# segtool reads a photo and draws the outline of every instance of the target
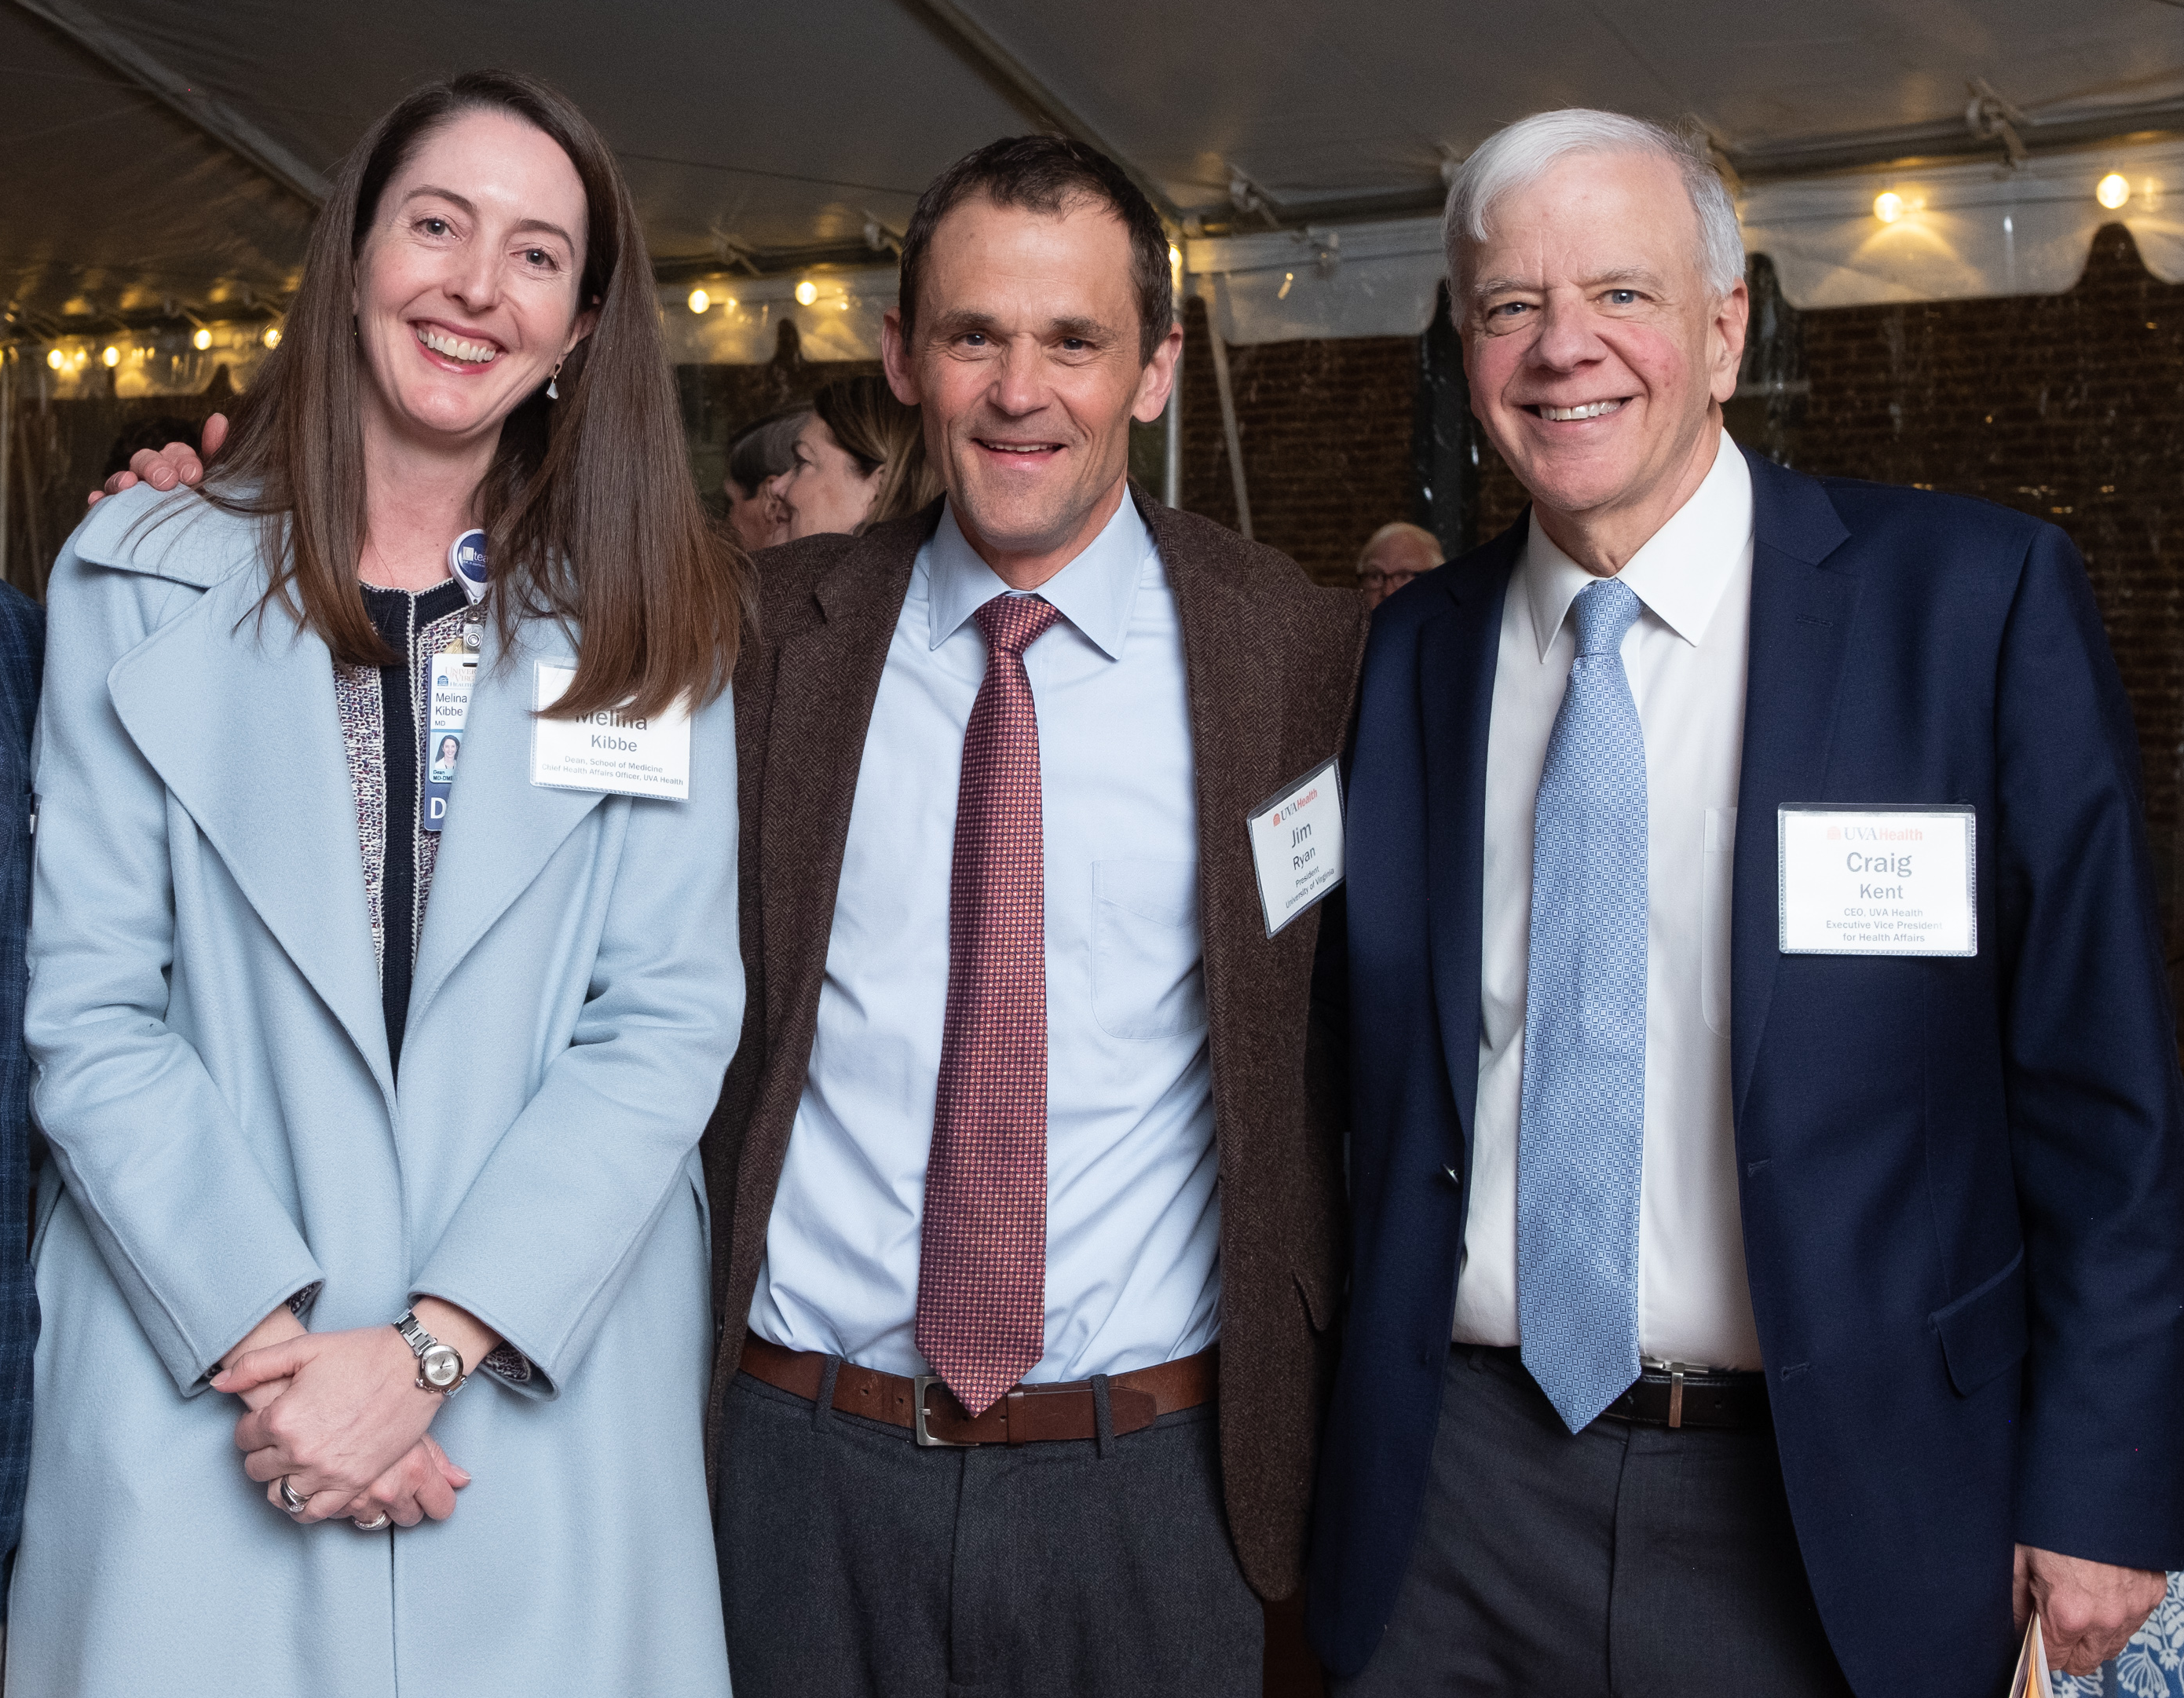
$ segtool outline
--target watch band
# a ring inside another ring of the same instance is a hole
[[[417,1359],[418,1372],[415,1383],[418,1389],[451,1398],[467,1381],[468,1373],[461,1356],[451,1346],[439,1341],[424,1329],[411,1310],[392,1324]]]

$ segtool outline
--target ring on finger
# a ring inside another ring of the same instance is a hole
[[[304,1512],[309,1505],[308,1498],[296,1492],[290,1484],[290,1477],[283,1474],[278,1481],[278,1491],[281,1506],[285,1511],[292,1517]]]
[[[368,1533],[375,1533],[385,1529],[390,1525],[392,1520],[391,1512],[382,1511],[374,1520],[368,1522],[360,1519],[354,1519],[354,1523],[358,1530]]]

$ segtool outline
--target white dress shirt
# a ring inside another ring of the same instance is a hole
[[[1178,610],[1151,536],[1128,498],[1094,543],[1037,593],[1063,616],[1025,652],[1039,721],[1045,855],[1049,1075],[1045,1354],[1028,1380],[1068,1380],[1151,1365],[1203,1350],[1217,1334],[1217,1196],[1198,899],[1195,765]],[[945,1010],[953,844],[964,734],[988,658],[973,611],[1008,588],[968,546],[950,511],[916,559],[874,704],[853,804],[811,1061],[774,1204],[749,1324],[760,1338],[900,1374],[926,1372],[914,1338],[922,1203]]]
[[[1699,487],[1619,573],[1644,605],[1620,650],[1645,736],[1649,824],[1647,1008],[1639,1271],[1639,1348],[1647,1356],[1732,1369],[1763,1367],[1744,1261],[1730,1100],[1730,895],[1747,669],[1753,533],[1750,470],[1724,431],[1713,467]],[[1535,520],[1505,601],[1489,732],[1484,841],[1484,935],[1479,1086],[1465,1255],[1457,1289],[1456,1340],[1501,1346],[1519,1344],[1516,1256],[1517,1187],[1535,794],[1576,646],[1568,608],[1592,577],[1546,537]]]

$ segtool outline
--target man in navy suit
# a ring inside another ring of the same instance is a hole
[[[39,1327],[38,1305],[27,1252],[30,1172],[29,1065],[23,1034],[31,820],[29,777],[32,730],[42,675],[44,621],[43,609],[10,587],[0,583],[0,1599],[20,1531],[29,1456],[32,1359]]]
[[[1449,200],[1451,270],[1475,412],[1534,501],[1510,532],[1394,595],[1375,615],[1351,766],[1347,898],[1323,932],[1319,1011],[1348,1037],[1354,1239],[1348,1330],[1323,1455],[1309,1588],[1312,1636],[1348,1692],[1991,1695],[2003,1690],[2028,1611],[2041,1612],[2052,1662],[2082,1673],[2123,1645],[2184,1559],[2179,1334],[2184,1288],[2180,1088],[2128,707],[2078,555],[2054,527],[1971,500],[1802,476],[1741,454],[1723,433],[1747,313],[1735,213],[1701,146],[1613,114],[1555,112],[1513,125],[1466,162]]]

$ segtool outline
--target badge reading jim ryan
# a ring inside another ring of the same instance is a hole
[[[1331,758],[1292,785],[1255,807],[1248,819],[1249,833],[1268,938],[1334,889],[1344,877],[1344,827],[1338,759]]]
[[[690,720],[686,706],[679,705],[660,715],[640,719],[616,710],[604,710],[576,720],[549,719],[543,714],[565,694],[575,675],[573,669],[541,661],[537,665],[535,702],[540,715],[532,720],[532,783],[541,787],[605,792],[656,799],[688,800],[690,793]]]

